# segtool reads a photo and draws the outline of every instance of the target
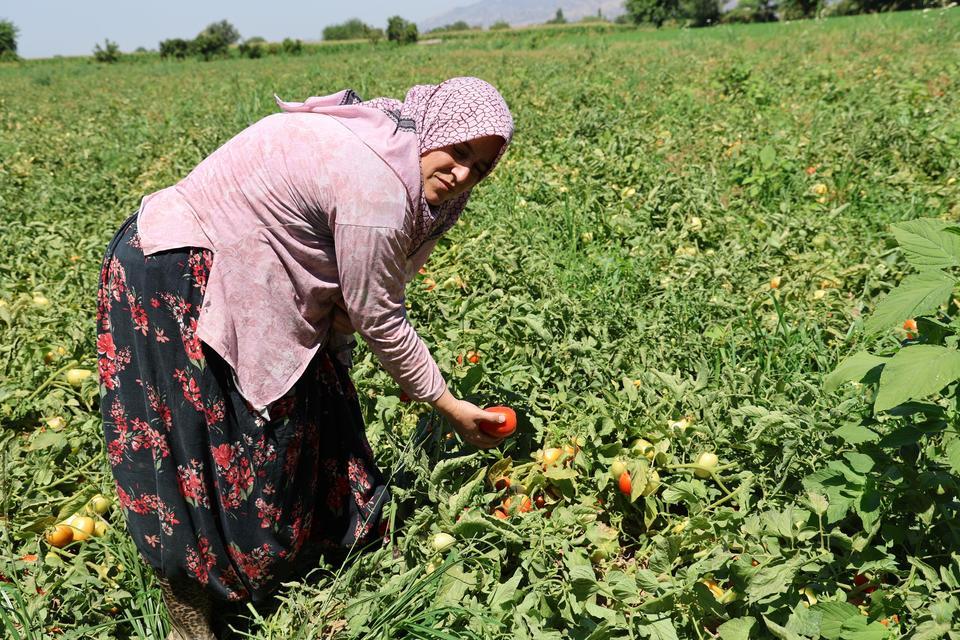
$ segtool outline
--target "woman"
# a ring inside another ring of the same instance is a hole
[[[410,398],[431,403],[468,443],[487,448],[499,442],[477,430],[479,421],[503,418],[452,396],[428,350],[405,317],[404,288],[426,260],[440,236],[455,224],[474,186],[494,168],[511,140],[514,124],[504,100],[490,84],[475,78],[456,78],[439,84],[414,86],[402,102],[385,98],[363,102],[350,90],[300,103],[278,102],[282,112],[264,118],[225,143],[178,184],[145,197],[139,211],[120,228],[106,252],[98,297],[98,350],[105,438],[118,494],[132,538],[146,562],[156,569],[175,630],[186,638],[212,638],[223,603],[263,602],[282,582],[311,568],[307,548],[334,554],[375,540],[388,491],[367,443],[357,398],[346,367],[336,356],[355,329]]]

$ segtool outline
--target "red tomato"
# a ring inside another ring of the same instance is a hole
[[[495,406],[484,409],[489,412],[501,414],[505,416],[505,421],[501,423],[482,421],[478,425],[480,430],[484,433],[491,436],[500,438],[512,435],[515,432],[517,423],[515,411],[509,407],[501,406]]]
[[[911,332],[917,332],[917,324],[915,319],[908,319],[903,323],[903,327],[906,331]]]
[[[625,471],[620,475],[618,482],[620,492],[627,496],[630,496],[632,492],[632,482],[630,474]]]

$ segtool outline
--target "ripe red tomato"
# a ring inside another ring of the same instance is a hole
[[[515,431],[517,422],[515,410],[505,406],[495,406],[484,409],[487,411],[501,414],[505,416],[505,421],[502,423],[497,423],[485,421],[481,421],[478,426],[482,432],[493,437],[501,438],[512,435]]]
[[[630,474],[625,471],[619,476],[618,484],[620,492],[627,496],[630,496],[632,492],[632,482]]]
[[[903,323],[903,327],[906,331],[911,332],[917,332],[917,324],[915,319],[908,319]]]
[[[476,352],[470,351],[472,352],[468,352],[468,358],[467,356],[468,361],[472,364],[477,364],[480,360],[479,356]]]

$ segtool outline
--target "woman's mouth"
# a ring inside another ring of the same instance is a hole
[[[435,176],[437,180],[444,189],[444,190],[449,192],[453,190],[453,186],[449,183],[443,179],[438,176]]]

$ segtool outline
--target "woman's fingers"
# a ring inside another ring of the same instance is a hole
[[[482,421],[498,424],[502,423],[506,420],[506,416],[500,413],[491,412],[485,411],[481,411],[478,419]]]

